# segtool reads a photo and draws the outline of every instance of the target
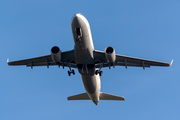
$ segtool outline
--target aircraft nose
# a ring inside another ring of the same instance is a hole
[[[77,14],[73,16],[71,24],[74,25],[78,25],[80,23],[80,19],[78,15]]]
[[[72,21],[79,21],[81,15],[82,14],[78,13],[73,16]]]
[[[78,21],[76,20],[80,21],[79,20],[83,21],[87,21],[83,14],[79,13],[75,14],[72,18],[72,21]]]
[[[72,20],[76,18],[77,18],[78,14],[75,14],[72,19]]]

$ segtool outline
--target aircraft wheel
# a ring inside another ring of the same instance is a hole
[[[73,75],[75,75],[75,71],[73,69],[72,71]]]
[[[69,71],[68,70],[68,75],[71,76],[71,72]]]
[[[100,70],[99,75],[102,76],[103,72],[102,70],[101,72]]]
[[[98,74],[98,70],[96,70],[95,72],[96,76]]]

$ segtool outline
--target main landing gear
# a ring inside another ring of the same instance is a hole
[[[103,71],[100,70],[103,68],[103,63],[101,63],[100,69],[95,71],[96,76],[98,73],[100,77],[101,75],[102,77]]]
[[[71,74],[75,75],[75,73],[74,69],[71,70],[71,64],[69,64],[69,68],[70,70],[68,71],[68,75],[71,76]]]
[[[75,75],[75,71],[73,69],[70,71],[68,71],[68,75],[71,76],[71,74]]]

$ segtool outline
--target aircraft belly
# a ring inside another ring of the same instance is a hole
[[[75,59],[78,69],[78,70],[81,75],[82,81],[85,89],[87,93],[93,102],[97,105],[98,101],[99,101],[100,89],[100,79],[99,75],[95,75],[94,57],[93,53],[94,49],[93,40],[92,42],[92,37],[89,24],[86,18],[80,15],[76,14],[73,18],[71,25],[71,27],[73,35],[75,45],[74,48]]]
[[[81,75],[82,81],[85,89],[89,96],[93,102],[98,103],[99,99],[100,92],[101,82],[100,84],[100,79],[99,75],[94,75],[96,74],[92,75]]]
[[[80,50],[76,48],[75,47],[75,52],[74,50],[75,54],[75,57],[77,65],[78,64],[94,64],[93,51],[92,49]]]
[[[95,93],[96,89],[97,89],[97,85],[95,77],[95,75],[91,76],[92,75],[81,75],[81,76],[83,83],[84,86],[87,92],[92,94]]]

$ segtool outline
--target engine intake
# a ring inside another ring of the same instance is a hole
[[[61,52],[59,48],[60,47],[55,46],[51,48],[51,57],[54,62],[56,62],[56,63],[61,61]]]
[[[106,48],[105,51],[105,56],[107,60],[109,63],[113,63],[116,59],[115,51],[113,47],[110,46]]]

